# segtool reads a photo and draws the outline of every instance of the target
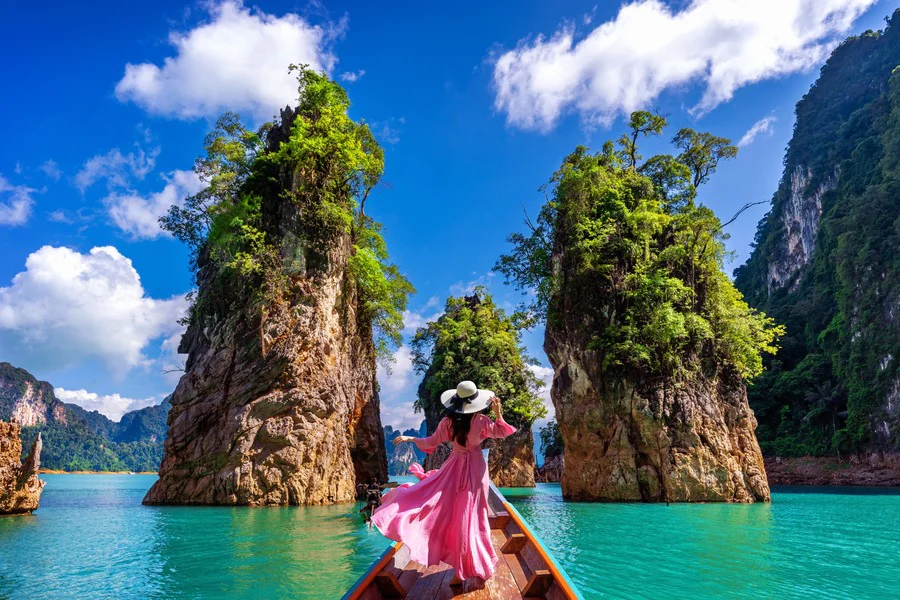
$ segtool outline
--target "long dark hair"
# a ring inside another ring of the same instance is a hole
[[[468,413],[466,414],[458,413],[452,410],[445,410],[445,417],[450,419],[451,425],[452,439],[461,446],[465,446],[468,434],[470,430],[473,416],[478,413]]]

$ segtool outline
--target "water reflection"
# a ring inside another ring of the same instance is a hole
[[[353,505],[298,508],[230,508],[144,507],[139,504],[154,477],[98,475],[48,475],[41,509],[32,517],[0,519],[0,598],[283,598],[337,599],[389,543],[378,532],[365,528]],[[900,495],[878,494],[775,490],[772,505],[669,505],[564,503],[558,485],[541,485],[533,490],[504,490],[570,574],[587,598],[866,598],[897,597],[900,545],[896,524],[900,518]]]
[[[162,595],[194,597],[222,594],[237,597],[268,596],[272,597],[321,598],[339,597],[388,543],[378,534],[363,527],[354,503],[327,507],[227,508],[162,507],[149,509],[157,513],[157,538],[152,551],[162,560],[162,585],[152,587],[165,591]]]

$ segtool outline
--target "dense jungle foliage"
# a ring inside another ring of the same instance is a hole
[[[773,352],[781,329],[763,314],[749,307],[722,270],[726,238],[719,220],[709,208],[695,203],[696,189],[714,173],[720,161],[734,156],[738,150],[726,139],[684,128],[672,139],[679,155],[659,155],[643,161],[637,149],[640,137],[662,134],[667,119],[644,111],[632,113],[627,134],[592,154],[587,147],[578,146],[552,177],[547,190],[549,198],[527,233],[511,235],[512,253],[501,257],[496,268],[511,282],[535,299],[526,307],[534,317],[548,320],[548,325],[572,323],[570,335],[587,337],[587,346],[596,352],[602,369],[614,379],[642,383],[683,380],[703,371],[707,376],[727,367],[748,381],[762,373],[762,352]]]
[[[747,263],[735,271],[735,283],[750,303],[787,326],[782,351],[770,361],[769,368],[750,390],[750,401],[759,421],[758,436],[764,452],[784,456],[837,454],[866,450],[900,448],[900,324],[900,106],[900,12],[895,12],[884,32],[868,32],[848,39],[833,52],[808,94],[797,104],[794,134],[787,149],[783,182],[774,195],[771,212],[759,223],[753,252]],[[786,260],[787,243],[784,213],[791,202],[790,173],[808,168],[812,175],[803,194],[809,194],[830,178],[833,187],[822,196],[813,260],[780,287],[769,281],[769,266]]]
[[[12,417],[14,408],[25,397],[40,410],[40,404],[46,406],[48,422],[22,428],[23,460],[39,432],[43,436],[43,448],[41,459],[42,468],[69,471],[81,470],[98,471],[156,471],[162,458],[163,445],[166,434],[166,422],[170,404],[167,398],[160,404],[125,413],[118,423],[95,411],[89,411],[77,405],[61,402],[55,395],[53,386],[46,382],[37,380],[30,372],[5,362],[0,362],[0,420],[9,421]]]
[[[477,288],[472,295],[447,298],[443,315],[419,329],[412,342],[414,367],[425,376],[419,387],[416,410],[424,410],[431,426],[435,426],[443,409],[439,397],[443,391],[455,388],[460,381],[473,380],[480,388],[492,390],[502,401],[504,419],[518,428],[530,428],[534,421],[546,415],[546,408],[538,395],[542,383],[529,368],[521,341],[521,322],[513,315],[509,315],[494,303],[492,296],[483,288]]]
[[[126,442],[114,442],[90,430],[85,424],[78,422],[67,424],[54,422],[36,426],[22,428],[23,455],[29,451],[32,443],[40,431],[44,445],[41,456],[41,467],[47,469],[69,471],[111,471],[154,472],[158,470],[162,458],[163,448],[163,438],[156,440],[142,440]]]
[[[205,140],[206,155],[196,160],[195,169],[207,187],[180,206],[174,206],[161,220],[161,226],[192,248],[192,267],[198,270],[209,260],[217,267],[217,290],[226,291],[237,287],[251,292],[263,319],[292,304],[292,276],[314,276],[328,268],[329,252],[340,237],[349,235],[353,246],[348,269],[356,283],[361,309],[359,317],[372,322],[379,357],[389,357],[389,347],[400,342],[403,314],[412,286],[390,261],[379,223],[365,213],[366,201],[383,175],[384,153],[366,123],[356,123],[347,115],[350,103],[345,90],[323,73],[292,65],[289,70],[297,73],[299,98],[290,123],[266,123],[256,133],[245,128],[235,114],[224,114]],[[191,314],[204,314],[206,298],[199,298]],[[278,128],[290,130],[271,144],[271,133]],[[206,294],[211,302],[218,294]]]
[[[546,425],[540,428],[539,434],[540,442],[540,450],[545,460],[562,455],[564,450],[564,443],[556,420],[552,420]]]

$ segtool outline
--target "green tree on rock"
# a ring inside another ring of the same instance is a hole
[[[329,267],[330,251],[341,235],[350,234],[353,250],[347,266],[356,283],[362,311],[357,315],[373,324],[379,358],[388,358],[390,346],[400,343],[403,311],[413,287],[390,260],[379,223],[365,213],[366,202],[383,174],[384,153],[367,125],[349,118],[350,102],[344,89],[325,74],[292,64],[289,70],[297,73],[299,100],[296,108],[285,112],[280,126],[284,131],[282,142],[266,144],[267,135],[276,125],[268,122],[255,132],[246,129],[234,113],[223,114],[205,141],[206,155],[196,160],[195,169],[206,187],[160,219],[161,226],[191,247],[192,265],[200,275],[205,265],[212,265],[216,272],[218,294],[208,294],[193,306],[192,315],[216,311],[215,302],[232,301],[243,292],[253,294],[264,324],[274,314],[289,313],[296,291],[292,289],[292,279],[326,272]],[[293,225],[290,233],[263,219],[263,214],[280,214],[279,222]],[[263,203],[280,203],[263,211]]]
[[[531,298],[524,308],[531,318],[546,321],[544,347],[556,372],[556,414],[565,457],[563,492],[567,498],[598,500],[766,500],[769,496],[743,383],[762,374],[762,353],[772,353],[781,330],[769,317],[750,308],[722,270],[726,236],[714,212],[696,202],[696,192],[722,161],[738,151],[725,139],[683,128],[672,141],[679,155],[659,155],[642,162],[638,146],[641,137],[663,133],[665,117],[636,111],[628,122],[629,133],[595,153],[581,145],[565,158],[546,188],[548,199],[526,232],[511,235],[512,251],[499,259],[496,269]],[[748,452],[739,453],[722,441],[730,435],[747,440]],[[728,431],[703,432],[712,421]],[[707,463],[697,470],[685,466],[692,460]],[[711,483],[718,479],[740,480],[741,484]]]
[[[443,408],[440,402],[440,393],[453,388],[462,380],[473,380],[480,388],[493,390],[503,402],[504,418],[520,431],[497,443],[490,456],[492,477],[503,486],[534,486],[533,423],[547,412],[537,393],[542,384],[529,368],[521,342],[521,323],[497,306],[484,288],[477,288],[472,295],[447,298],[443,315],[418,330],[412,343],[414,366],[424,377],[419,387],[416,409],[425,411],[429,431],[433,432],[441,418]]]

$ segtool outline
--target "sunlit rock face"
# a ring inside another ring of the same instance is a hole
[[[768,501],[770,496],[761,452],[755,436],[756,421],[748,404],[745,387],[738,377],[699,379],[676,387],[666,384],[636,387],[630,382],[607,380],[601,372],[598,358],[572,335],[552,324],[547,330],[545,348],[556,372],[551,393],[564,446],[564,467],[561,477],[563,495],[568,499],[597,501],[692,502],[743,502]]]
[[[52,387],[49,383],[37,380],[29,373],[8,363],[0,363],[0,420],[13,421],[24,428],[51,422],[67,423],[66,406],[56,398]]]
[[[560,483],[564,467],[564,460],[562,455],[546,458],[544,464],[535,469],[535,478],[537,482],[552,483]]]
[[[42,448],[42,439],[40,435],[36,438],[28,455],[23,462],[21,459],[22,447],[20,436],[20,426],[16,423],[7,423],[0,420],[0,515],[28,514],[37,509],[44,484],[38,477],[40,466],[40,455]]]
[[[788,196],[780,216],[783,233],[768,265],[768,284],[770,292],[787,284],[804,267],[812,260],[815,250],[819,224],[822,213],[822,197],[837,186],[837,174],[828,178],[813,189],[810,189],[810,183],[813,179],[812,173],[808,167],[798,164],[790,174]],[[795,290],[799,282],[798,276],[791,285],[791,290]]]
[[[146,504],[301,505],[353,501],[358,483],[387,480],[388,473],[375,379],[376,369],[371,324],[356,317],[359,309],[355,283],[346,266],[353,247],[348,233],[335,240],[325,252],[306,246],[296,232],[303,216],[295,203],[263,198],[263,214],[272,234],[281,240],[281,257],[290,276],[293,296],[290,305],[269,313],[262,319],[251,303],[218,305],[215,311],[191,322],[179,349],[188,355],[186,370],[173,395],[160,477],[145,497]],[[214,266],[206,260],[199,274],[199,298],[214,301]],[[294,114],[288,109],[281,114],[284,125],[269,133],[270,147],[287,137]],[[299,175],[287,172],[280,183],[286,189],[296,188]]]

